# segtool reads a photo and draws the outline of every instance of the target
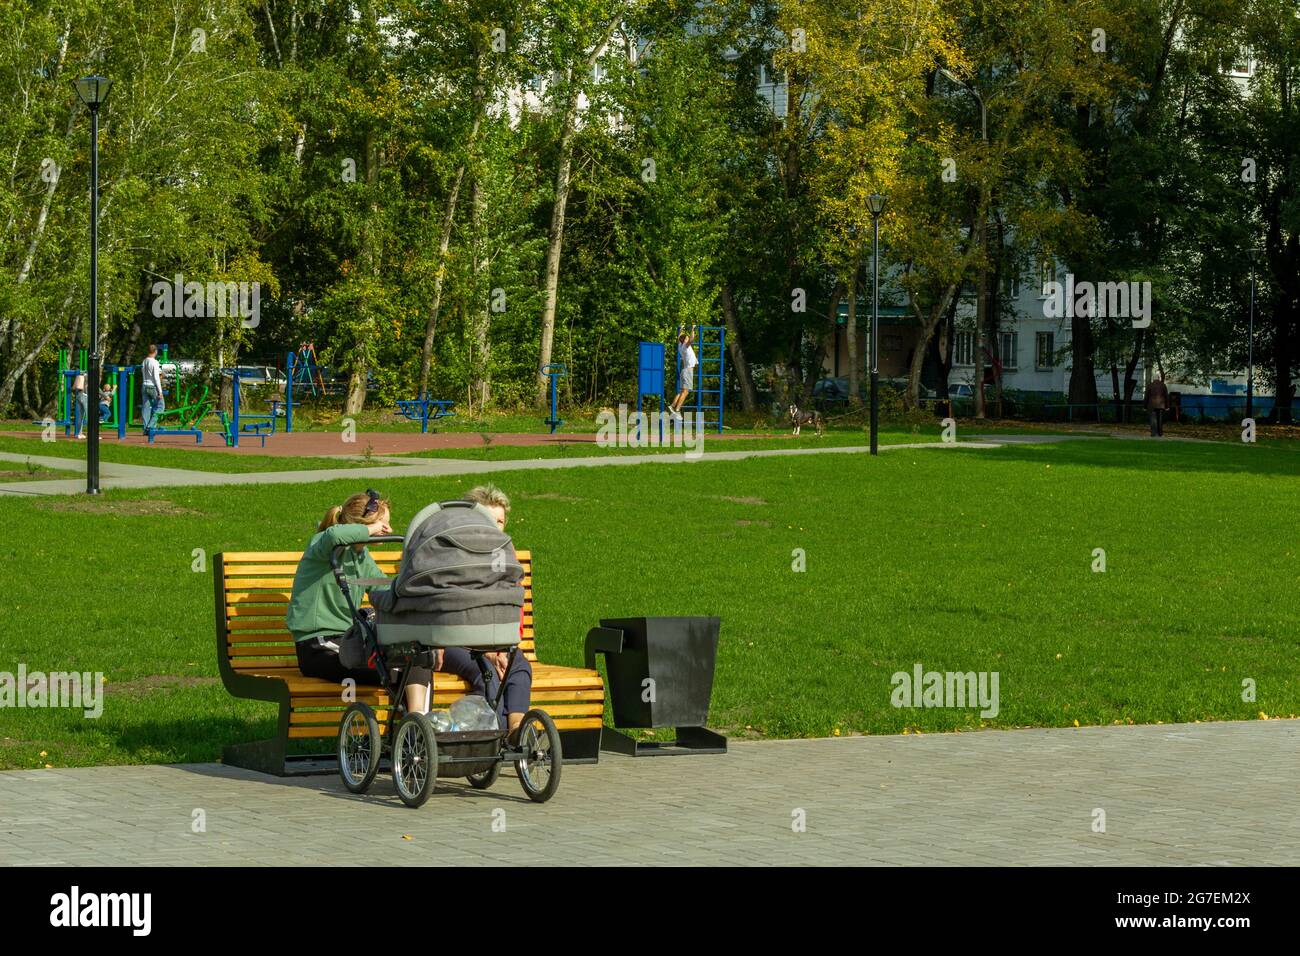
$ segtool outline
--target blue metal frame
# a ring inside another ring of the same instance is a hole
[[[420,398],[409,400],[399,400],[395,403],[397,407],[395,413],[411,421],[419,421],[421,425],[421,434],[427,433],[429,421],[447,417],[453,417],[455,401],[445,400],[433,400],[428,398],[426,393],[422,393]]]
[[[542,367],[541,374],[548,376],[550,380],[550,417],[543,422],[550,427],[550,434],[554,434],[557,428],[565,422],[558,418],[557,407],[557,382],[558,378],[567,376],[567,367],[561,363],[550,363]]]
[[[237,368],[220,369],[222,375],[230,372],[232,383],[232,413],[223,430],[223,436],[228,446],[238,448],[241,432],[248,432],[261,439],[261,446],[265,448],[266,436],[275,434],[275,415],[261,415],[241,416],[240,408],[241,400],[241,376]]]
[[[638,416],[637,440],[640,440],[639,430],[641,418],[643,397],[647,395],[655,395],[658,399],[659,440],[663,444],[663,412],[665,405],[665,347],[663,343],[641,341],[638,350],[638,391],[636,405]]]
[[[697,360],[692,403],[685,406],[695,410],[698,427],[713,427],[720,434],[724,429],[726,352],[725,343],[726,328],[717,326],[698,326],[699,339],[695,344],[697,348]],[[674,349],[674,387],[680,377],[680,354]],[[688,331],[684,325],[678,329],[678,335]],[[710,421],[710,412],[717,417]],[[712,400],[706,402],[706,396]]]

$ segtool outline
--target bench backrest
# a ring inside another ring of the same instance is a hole
[[[265,672],[282,669],[297,672],[297,663],[292,636],[285,626],[285,615],[290,598],[295,571],[302,556],[302,551],[278,552],[233,552],[221,554],[218,564],[219,599],[217,613],[225,615],[226,654],[234,671]],[[525,597],[521,649],[530,661],[536,661],[534,633],[531,552],[518,550],[517,555],[524,570]],[[371,555],[387,577],[396,576],[401,550],[372,550]]]

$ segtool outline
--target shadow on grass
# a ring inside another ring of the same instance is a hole
[[[152,720],[129,724],[116,729],[116,747],[133,759],[149,763],[203,763],[219,761],[224,747],[233,744],[267,739],[275,735],[276,719],[245,719],[224,715],[203,715],[197,713],[182,719],[170,720]]]
[[[997,449],[983,451],[955,449],[958,453],[990,455],[998,459],[1059,466],[1077,465],[1087,467],[1182,473],[1196,472],[1268,475],[1300,477],[1300,456],[1288,449],[1266,446],[1224,443],[1199,443],[1149,439],[1099,439],[1086,441],[1069,441],[1047,444],[1010,444]]]

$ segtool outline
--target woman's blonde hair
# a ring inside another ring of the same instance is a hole
[[[473,488],[465,494],[464,500],[475,502],[489,508],[499,507],[508,515],[511,509],[510,498],[498,487],[493,482]]]
[[[327,510],[318,527],[318,531],[323,531],[336,524],[366,524],[367,508],[373,498],[377,503],[377,508],[369,513],[377,516],[389,510],[389,502],[376,493],[368,492],[351,495],[341,506],[333,506]]]

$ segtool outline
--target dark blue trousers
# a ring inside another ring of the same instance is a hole
[[[521,650],[516,652],[506,675],[504,693],[497,713],[503,720],[508,713],[524,713],[528,711],[531,697],[532,671],[530,663]],[[500,682],[494,667],[488,662],[490,676],[488,684],[485,688],[481,673],[469,650],[460,647],[444,648],[441,672],[456,674],[471,685],[471,693],[483,696],[490,701],[496,696]],[[435,689],[437,680],[435,673],[434,680]]]

